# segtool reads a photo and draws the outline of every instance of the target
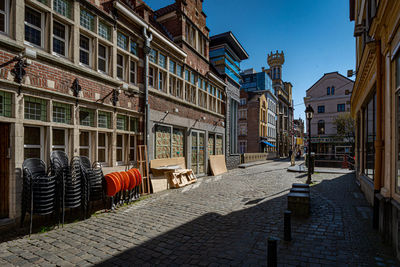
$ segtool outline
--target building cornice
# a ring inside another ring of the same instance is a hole
[[[364,88],[367,83],[367,78],[372,70],[373,63],[376,58],[376,42],[368,42],[365,46],[357,73],[356,80],[354,85],[352,94],[350,99],[351,101],[351,113],[353,117],[355,117],[357,109],[354,107],[359,104],[361,94]]]

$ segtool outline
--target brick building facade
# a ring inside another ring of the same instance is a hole
[[[144,144],[146,139],[145,109],[146,83],[148,79],[149,104],[151,108],[148,151],[149,159],[182,156],[186,158],[187,167],[192,168],[199,174],[207,173],[208,154],[223,154],[225,137],[225,83],[210,67],[208,56],[208,30],[202,8],[202,1],[177,1],[172,5],[155,12],[142,1],[111,1],[32,0],[28,1],[6,0],[0,15],[4,17],[0,22],[0,86],[0,132],[6,148],[1,150],[0,157],[1,166],[5,166],[0,173],[0,219],[9,222],[20,216],[22,182],[21,167],[24,159],[32,157],[41,158],[48,166],[51,151],[64,150],[70,158],[84,154],[94,161],[102,163],[104,173],[120,170],[136,164],[136,149],[138,144]],[[15,74],[19,63],[23,63],[25,74],[20,81]],[[147,76],[144,76],[147,62],[149,66]],[[150,34],[153,39],[148,43]]]

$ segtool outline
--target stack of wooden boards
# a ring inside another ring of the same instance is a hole
[[[291,211],[293,215],[303,216],[308,217],[310,213],[310,188],[308,184],[294,183],[293,183],[289,194],[288,195],[288,210],[290,210]]]
[[[197,181],[196,177],[191,169],[177,169],[172,171],[168,171],[164,173],[165,176],[168,180],[171,188],[180,188],[187,185],[191,184]]]

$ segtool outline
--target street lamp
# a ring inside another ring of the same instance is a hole
[[[309,184],[311,183],[311,145],[311,122],[314,112],[313,107],[312,109],[311,105],[308,105],[306,108],[305,112],[306,114],[306,119],[308,120],[309,128],[308,132],[309,132],[308,151],[308,177],[306,183]]]

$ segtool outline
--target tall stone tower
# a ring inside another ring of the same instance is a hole
[[[271,78],[273,81],[278,80],[282,80],[282,65],[283,65],[285,60],[283,51],[282,50],[279,54],[278,49],[275,53],[271,52],[272,53],[268,54],[268,59],[267,59],[271,72]]]

